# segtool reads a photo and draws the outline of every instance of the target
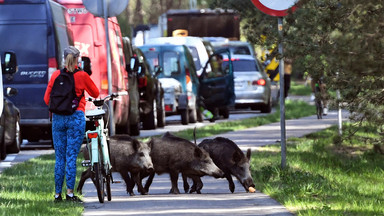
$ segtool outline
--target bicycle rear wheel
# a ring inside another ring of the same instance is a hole
[[[98,198],[100,203],[104,203],[104,196],[105,198],[104,189],[104,185],[103,166],[103,159],[101,150],[99,147],[99,151],[98,153],[99,157],[99,161],[98,163],[94,163],[94,168],[96,180],[96,186]]]

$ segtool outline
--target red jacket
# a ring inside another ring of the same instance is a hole
[[[75,87],[76,95],[80,96],[84,93],[84,89],[91,97],[96,98],[99,96],[99,91],[98,89],[90,77],[86,72],[82,71],[79,71],[74,74]],[[50,95],[52,88],[53,85],[56,78],[60,73],[60,70],[56,70],[52,75],[49,82],[44,96],[44,100],[47,105],[49,105]],[[85,103],[86,105],[85,97],[82,97],[78,106],[77,110],[81,110],[85,113]]]

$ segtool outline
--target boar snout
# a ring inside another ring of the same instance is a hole
[[[218,169],[215,173],[214,171],[212,176],[216,178],[224,178],[224,174],[225,175],[223,171],[220,169]]]
[[[153,173],[154,172],[154,168],[153,167],[149,167],[145,170],[149,173]]]

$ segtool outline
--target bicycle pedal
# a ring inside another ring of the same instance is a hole
[[[91,165],[91,161],[89,160],[83,160],[81,163],[83,167],[90,167]]]

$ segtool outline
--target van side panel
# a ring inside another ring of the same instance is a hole
[[[92,73],[91,77],[100,90],[100,97],[105,97],[108,93],[108,77],[107,68],[106,37],[104,24],[105,22],[103,18],[96,17],[86,10],[84,5],[75,3],[78,1],[60,1],[67,8],[67,12],[70,17],[72,30],[74,35],[74,44],[80,51],[82,56],[87,56],[90,58],[92,65]],[[128,75],[125,69],[125,61],[122,49],[122,40],[120,28],[116,18],[114,17],[108,19],[108,32],[111,55],[112,87],[112,92],[128,91]],[[114,105],[114,119],[117,126],[125,127],[129,125],[128,115],[129,113],[129,97],[125,96],[120,98],[120,100],[113,101]],[[86,109],[90,108],[89,103]]]
[[[10,98],[15,105],[20,109],[21,115],[21,124],[27,124],[33,121],[39,124],[49,124],[49,116],[48,109],[43,100],[43,96],[45,91],[48,79],[48,75],[47,71],[48,65],[48,58],[55,55],[55,49],[48,45],[54,43],[54,29],[49,26],[47,15],[47,6],[43,3],[38,4],[0,4],[0,18],[1,50],[13,50],[18,56],[19,72],[15,74],[11,79],[4,78],[4,84],[16,88],[18,92],[17,96]]]

